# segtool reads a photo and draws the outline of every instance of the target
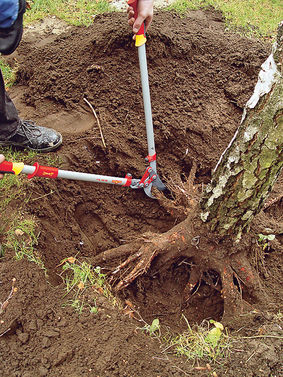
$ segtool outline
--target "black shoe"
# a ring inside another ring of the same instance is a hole
[[[0,28],[0,52],[4,55],[8,55],[14,52],[18,46],[22,38],[23,30],[23,16],[26,10],[26,0],[19,0],[19,7],[18,16],[15,22],[10,27],[6,28]]]
[[[35,123],[31,121],[22,121],[22,122],[17,132],[14,136],[7,140],[3,141],[0,140],[0,145],[5,146],[11,146],[27,148],[35,151],[42,152],[47,152],[52,151],[59,147],[62,143],[62,135],[56,131],[50,128],[43,127],[35,125]]]

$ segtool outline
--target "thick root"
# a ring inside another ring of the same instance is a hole
[[[166,196],[161,192],[157,192],[156,196],[161,206],[165,208],[169,213],[177,219],[185,219],[188,214],[195,209],[198,204],[200,197],[201,193],[198,186],[194,185],[195,176],[196,176],[197,165],[194,160],[189,175],[184,183],[181,178],[177,173],[174,177],[173,175],[166,183],[166,186],[173,195],[174,196],[174,200],[166,198]]]
[[[158,253],[158,249],[153,249],[148,246],[144,246],[136,253],[128,258],[125,262],[118,266],[112,274],[116,274],[126,267],[130,263],[137,259],[140,259],[136,265],[127,276],[121,279],[114,289],[117,291],[119,291],[125,288],[135,280],[139,276],[147,272],[151,265],[152,261]]]
[[[183,292],[183,302],[184,306],[190,305],[190,298],[200,289],[202,284],[210,285],[211,289],[220,292],[224,303],[223,321],[227,321],[237,317],[246,311],[250,312],[254,309],[251,304],[257,301],[257,293],[262,292],[259,277],[250,264],[243,251],[233,254],[227,252],[227,247],[214,242],[210,238],[205,228],[201,233],[201,228],[196,224],[193,218],[188,218],[167,232],[162,234],[148,235],[134,242],[105,252],[94,259],[95,263],[109,264],[113,265],[113,261],[121,260],[119,264],[110,273],[113,285],[116,291],[121,291],[127,287],[150,269],[154,261],[153,272],[160,273],[170,267],[178,258],[183,257],[190,261],[191,266],[189,280]]]
[[[109,249],[105,251],[94,257],[91,261],[92,265],[96,266],[107,263],[111,263],[111,261],[122,260],[128,257],[133,251],[133,250],[137,250],[141,247],[142,243],[142,240],[138,240],[128,244],[122,245],[116,248]]]

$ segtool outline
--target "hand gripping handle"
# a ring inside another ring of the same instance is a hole
[[[0,174],[4,174],[8,173],[17,175],[21,173],[22,172],[26,174],[28,174],[28,179],[35,177],[35,176],[47,178],[57,178],[59,172],[58,168],[51,167],[45,166],[41,166],[37,161],[33,166],[33,167],[25,165],[21,161],[20,163],[16,163],[5,161],[1,163],[0,164]],[[29,171],[33,168],[32,172]],[[30,172],[29,174],[27,173]]]
[[[22,170],[24,166],[24,164],[22,163],[16,163],[5,161],[1,163],[0,164],[0,174],[13,174],[18,175]]]
[[[145,28],[145,22],[143,22],[139,30],[136,34],[136,40],[135,44],[137,48],[145,43],[146,43]],[[138,15],[138,0],[128,0],[128,5],[132,7],[134,11],[134,16],[135,20],[137,19]]]

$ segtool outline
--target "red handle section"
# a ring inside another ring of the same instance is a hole
[[[5,161],[0,164],[0,173],[8,173],[15,174],[13,170],[12,171],[13,167],[13,163],[11,162]]]
[[[138,0],[128,0],[128,5],[132,7],[134,11],[134,18],[137,19],[138,13]],[[145,24],[143,21],[142,25],[137,33],[137,35],[145,35]]]
[[[36,176],[40,177],[49,178],[57,178],[58,174],[58,168],[44,166],[40,166],[37,162],[32,166],[35,166],[35,171],[31,174],[28,175],[29,180],[30,179]]]

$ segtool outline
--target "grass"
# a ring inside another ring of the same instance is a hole
[[[14,250],[16,260],[20,260],[26,258],[28,261],[37,264],[47,275],[47,271],[42,260],[40,255],[36,249],[38,242],[39,233],[36,233],[36,223],[33,219],[29,219],[25,218],[17,221],[16,227],[9,229],[6,246]]]
[[[60,275],[63,280],[65,287],[65,297],[71,294],[71,298],[67,301],[67,305],[69,305],[81,314],[85,306],[87,306],[91,313],[95,314],[100,310],[96,304],[96,296],[101,295],[107,298],[112,305],[114,306],[118,305],[118,301],[112,294],[109,286],[106,280],[106,275],[102,272],[100,267],[98,266],[94,268],[85,261],[81,262],[75,257],[67,257],[60,264],[62,267],[62,272]]]
[[[184,316],[183,317],[187,325],[187,330],[182,333],[175,336],[169,336],[165,341],[168,345],[165,350],[172,349],[177,355],[184,356],[190,361],[205,360],[209,362],[215,362],[228,357],[230,350],[230,338],[224,330],[223,324],[212,320],[208,321],[203,321],[202,324],[192,327]]]
[[[3,215],[7,210],[10,211],[9,205],[13,200],[13,202],[17,200],[21,203],[25,202],[27,199],[27,193],[23,194],[25,185],[26,187],[26,181],[22,178],[24,177],[7,174],[2,181],[0,179],[0,213]],[[1,148],[0,152],[5,155],[7,161],[15,161],[19,160],[24,161],[30,158],[32,154],[24,155],[18,151],[14,151],[10,148]],[[3,232],[5,227],[3,223],[3,217],[0,224],[0,236]]]
[[[139,318],[138,320],[144,323],[144,327],[139,327],[137,328],[159,341],[162,351],[164,355],[171,354],[184,357],[194,365],[196,362],[199,366],[200,361],[207,363],[205,367],[201,367],[200,370],[212,371],[210,364],[219,364],[229,356],[231,352],[233,338],[229,335],[221,323],[213,320],[204,320],[200,325],[194,324],[192,327],[184,315],[181,317],[185,320],[187,328],[184,332],[177,334],[172,334],[172,331],[166,327],[162,327],[158,318],[154,319],[151,324],[146,323],[135,309],[135,313]]]
[[[22,176],[17,177],[13,175],[6,175],[0,182],[0,210],[1,214],[0,233],[1,244],[0,257],[4,257],[7,249],[11,250],[15,255],[16,260],[20,260],[26,258],[30,261],[37,264],[42,269],[46,272],[46,270],[38,252],[35,250],[39,234],[35,232],[37,228],[36,221],[32,218],[30,218],[23,214],[23,209],[30,199],[30,196],[26,188],[27,183]],[[20,152],[14,152],[10,149],[6,149],[5,154],[7,160],[15,160],[20,154]]]
[[[7,174],[0,181],[0,211],[1,215],[0,228],[0,238],[1,242],[0,253],[0,257],[4,257],[7,249],[11,250],[15,255],[15,259],[19,260],[26,258],[30,261],[35,263],[46,272],[44,265],[39,254],[36,250],[37,241],[39,234],[36,233],[37,225],[35,219],[27,216],[25,212],[26,207],[32,198],[28,187],[31,183],[28,181],[26,176],[20,174],[16,176],[12,174]],[[22,162],[26,163],[38,156],[37,152],[31,151],[16,151],[9,147],[0,149],[0,153],[5,155],[7,161]],[[50,156],[44,156],[44,161],[53,162]]]
[[[6,88],[10,88],[14,83],[16,78],[16,70],[11,68],[4,60],[0,59],[0,68],[2,73],[5,80],[5,84]]]
[[[39,20],[51,15],[55,16],[73,25],[79,26],[83,25],[88,27],[93,21],[95,15],[107,12],[113,10],[108,0],[95,0],[91,1],[87,0],[68,0],[70,1],[62,0],[33,0],[28,3],[30,3],[31,9],[26,13],[25,20],[25,24],[31,23],[35,21]]]
[[[177,0],[166,9],[175,10],[181,14],[183,14],[189,9],[195,9],[213,7],[222,12],[226,20],[228,28],[233,30],[236,29],[241,30],[244,34],[249,36],[273,38],[275,36],[279,22],[283,20],[283,9],[281,0],[229,0]]]

